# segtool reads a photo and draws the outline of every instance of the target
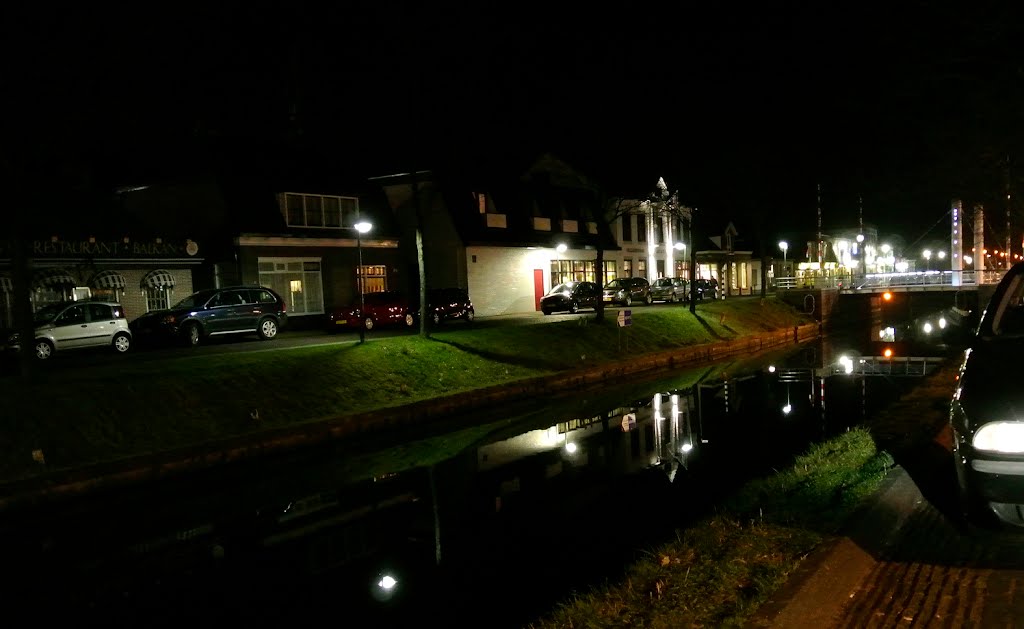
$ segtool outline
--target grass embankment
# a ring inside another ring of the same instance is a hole
[[[658,628],[744,626],[761,604],[782,586],[804,558],[822,542],[836,535],[863,501],[878,490],[895,459],[886,448],[915,449],[942,437],[943,411],[954,386],[947,369],[942,369],[925,379],[906,396],[876,416],[867,427],[858,428],[812,448],[787,469],[772,476],[750,482],[716,509],[716,514],[678,533],[678,538],[650,551],[647,558],[630,566],[623,581],[580,594],[564,604],[547,617],[529,625],[531,629],[600,629],[635,627]]]
[[[209,356],[176,356],[158,360],[105,363],[103,368],[75,370],[41,368],[30,381],[14,376],[0,378],[0,481],[193,445],[217,439],[394,406],[579,367],[597,365],[626,357],[619,351],[614,309],[601,326],[591,318],[533,325],[471,326],[449,325],[427,338],[408,336],[351,344],[287,349],[265,344],[269,351]],[[758,332],[789,327],[807,320],[777,300],[749,298],[698,304],[696,317],[684,306],[634,307],[633,326],[626,330],[630,355],[738,337]],[[32,451],[41,451],[45,464],[33,460]]]

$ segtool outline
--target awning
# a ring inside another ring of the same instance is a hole
[[[33,286],[37,288],[77,286],[77,282],[69,272],[61,268],[52,268],[38,271],[33,278]]]
[[[126,288],[126,280],[120,273],[110,270],[105,270],[94,275],[90,282],[91,287],[99,289],[120,289],[122,290]]]
[[[13,292],[13,284],[12,280],[9,276],[0,275],[0,292]]]
[[[174,288],[175,284],[175,280],[173,275],[168,270],[158,269],[149,272],[143,277],[140,284],[142,288]]]

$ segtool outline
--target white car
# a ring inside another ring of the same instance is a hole
[[[84,348],[110,347],[119,354],[127,353],[132,343],[132,335],[129,329],[123,306],[114,302],[83,301],[47,305],[34,312],[35,337],[32,349],[36,357],[42,360],[49,359],[55,351]],[[18,332],[8,338],[8,347],[13,350],[20,350],[20,340]]]

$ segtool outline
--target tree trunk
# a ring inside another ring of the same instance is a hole
[[[422,231],[417,225],[416,234],[416,240],[417,258],[419,273],[420,313],[420,336],[428,336],[427,318],[426,315],[427,308],[426,299],[426,286]]]

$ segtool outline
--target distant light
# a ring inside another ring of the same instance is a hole
[[[862,243],[863,242],[865,238],[863,234],[858,234],[856,238],[856,239],[858,243]]]
[[[559,243],[556,247],[556,251],[559,253],[564,253],[567,249],[567,245],[564,243]]]
[[[893,296],[891,292],[886,291],[883,295],[883,299],[886,301],[891,301]]]
[[[685,250],[686,246],[685,243],[680,242],[676,242],[678,243],[675,243],[674,248],[677,250]]]
[[[575,443],[569,442],[571,443],[567,443],[565,447],[567,452],[571,454],[576,452],[577,450],[577,446]]]
[[[930,322],[926,322],[923,326],[923,330],[926,334],[930,334],[933,330],[933,326]]]
[[[365,233],[369,232],[372,228],[372,224],[366,221],[362,221],[357,223],[353,226],[359,233]]]
[[[791,404],[787,403],[786,405],[782,407],[782,410],[784,414],[788,414],[792,411],[792,407]]]
[[[887,358],[891,358],[893,354],[893,352],[891,348],[886,348],[883,353],[883,355]]]
[[[388,591],[394,588],[397,584],[397,580],[389,575],[384,575],[377,585],[382,589]]]
[[[945,318],[943,317],[939,319],[938,324],[941,329],[943,329],[947,326],[947,322]]]
[[[773,373],[776,371],[776,367],[774,365],[770,365],[768,368],[769,373]]]
[[[687,452],[691,451],[693,447],[692,444],[687,442],[682,445],[681,450],[683,452]]]

